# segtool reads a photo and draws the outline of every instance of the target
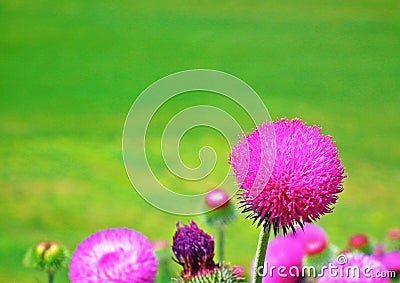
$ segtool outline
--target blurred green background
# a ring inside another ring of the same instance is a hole
[[[390,227],[399,226],[400,148],[398,143],[400,136],[400,2],[396,0],[284,1],[247,2],[243,1],[172,1],[161,3],[150,1],[94,1],[0,0],[0,222],[0,282],[31,282],[41,274],[24,268],[21,261],[26,249],[38,241],[45,239],[57,239],[73,250],[82,239],[100,229],[123,226],[131,227],[154,239],[171,239],[176,221],[190,219],[160,212],[142,200],[132,187],[125,172],[121,151],[121,142],[124,120],[135,98],[152,82],[173,72],[195,68],[209,68],[228,72],[244,80],[258,92],[268,107],[272,117],[299,117],[310,124],[318,124],[335,139],[348,174],[342,194],[333,214],[324,216],[320,222],[334,243],[344,245],[349,235],[358,232],[368,233],[380,241]],[[227,232],[227,260],[248,267],[256,246],[257,230],[241,218]],[[188,143],[183,150],[188,162],[196,165],[197,152]],[[228,149],[215,143],[221,158],[227,158]],[[56,277],[56,282],[69,282],[65,271]],[[210,134],[205,138],[212,142],[214,135]],[[165,111],[174,111],[174,105]],[[192,138],[205,135],[193,134]]]

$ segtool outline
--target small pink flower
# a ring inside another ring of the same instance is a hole
[[[372,255],[377,258],[381,257],[384,253],[385,252],[384,245],[382,244],[377,244],[375,247]]]
[[[388,238],[391,240],[400,240],[400,229],[398,228],[392,228],[394,229],[390,229],[388,233]]]
[[[215,189],[214,189],[208,192],[207,193],[205,197],[205,202],[208,207],[212,209],[213,209],[225,206],[229,203],[229,197],[225,191],[219,188]]]
[[[349,239],[349,246],[353,248],[360,248],[365,247],[368,243],[368,238],[366,235],[362,234],[357,234],[353,236]]]
[[[245,273],[245,269],[244,267],[239,265],[236,265],[232,267],[233,273],[240,277],[244,277]]]
[[[302,229],[299,227],[296,228],[296,233],[291,235],[302,243],[304,248],[307,255],[314,255],[319,253],[323,251],[327,247],[328,241],[327,235],[325,231],[319,226],[315,224],[310,223],[306,223]]]

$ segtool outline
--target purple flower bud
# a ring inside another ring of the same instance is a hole
[[[191,278],[197,275],[211,272],[216,266],[216,265],[213,259],[214,255],[214,242],[213,238],[198,227],[195,222],[192,221],[189,225],[180,226],[180,222],[176,224],[177,230],[173,237],[172,249],[175,256],[175,261],[183,267],[182,278]]]

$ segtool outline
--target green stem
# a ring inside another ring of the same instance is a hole
[[[50,273],[49,271],[48,276],[48,283],[53,283],[54,281],[54,273]]]
[[[263,223],[262,227],[260,231],[255,261],[253,273],[253,279],[252,283],[261,283],[263,278],[262,277],[265,260],[265,256],[267,248],[270,235],[270,226]]]
[[[223,227],[219,227],[219,245],[219,261],[222,265],[224,258],[224,229]]]

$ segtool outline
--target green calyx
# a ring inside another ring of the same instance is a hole
[[[371,255],[373,252],[374,247],[373,246],[371,242],[368,242],[365,246],[356,248],[350,248],[351,252],[357,254],[364,254]]]
[[[208,212],[203,215],[203,221],[208,225],[215,228],[221,228],[225,227],[234,221],[237,217],[237,212],[235,204],[230,201],[225,205]]]
[[[33,268],[37,270],[46,272],[52,274],[61,269],[67,266],[69,261],[70,255],[66,248],[56,242],[46,241],[47,242],[42,242],[29,249],[25,256],[23,260],[24,265],[28,267]]]
[[[397,240],[387,240],[386,244],[385,242],[386,251],[396,251],[400,250],[400,239],[395,239]]]
[[[195,276],[191,278],[185,278],[179,277],[173,280],[176,283],[235,283],[246,282],[244,277],[239,274],[235,272],[234,268],[228,265],[223,265],[217,267],[213,270],[203,274]]]
[[[305,273],[309,277],[317,277],[321,272],[323,267],[327,265],[335,256],[337,253],[338,249],[334,246],[330,244],[323,250],[323,251],[317,254],[311,255],[306,255],[304,256],[302,265],[308,268],[304,268]]]

